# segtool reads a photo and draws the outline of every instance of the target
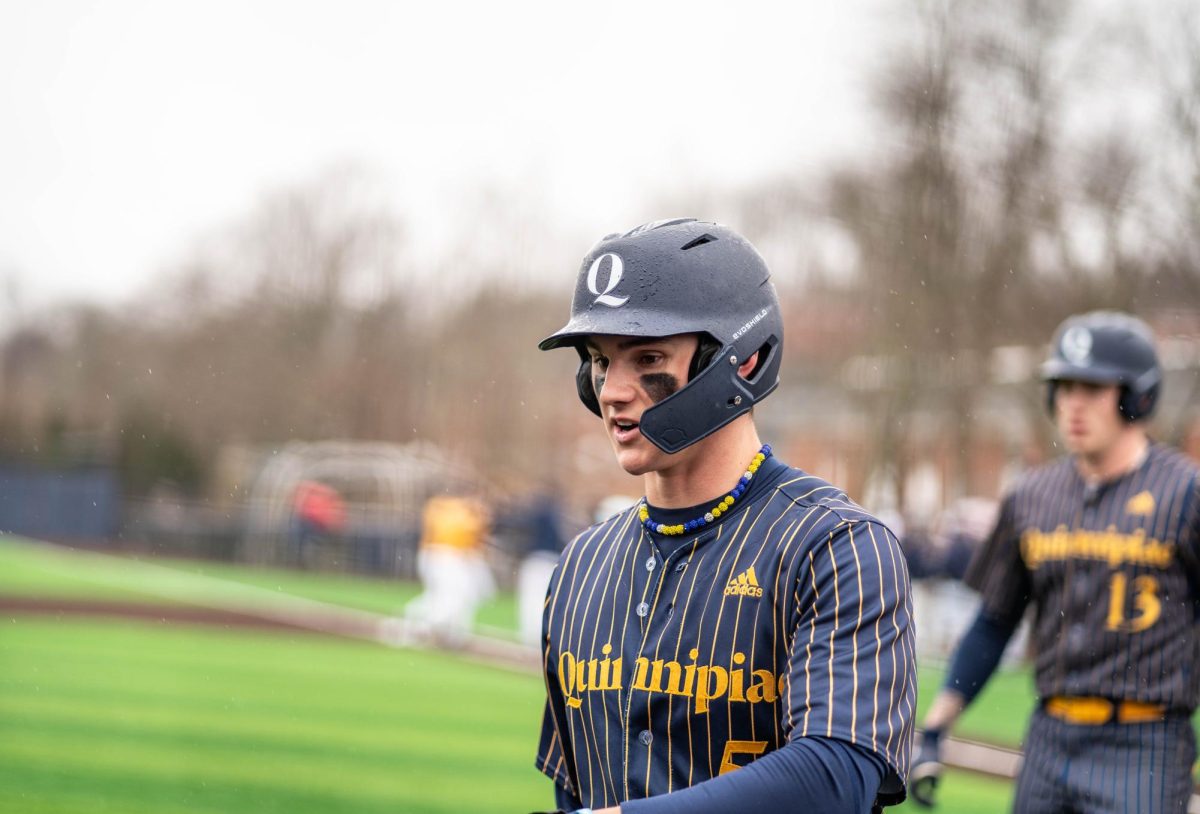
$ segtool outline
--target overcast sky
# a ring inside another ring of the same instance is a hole
[[[197,237],[251,209],[260,193],[311,178],[324,168],[347,161],[369,166],[395,192],[397,208],[432,235],[458,211],[464,197],[483,184],[539,198],[562,227],[592,235],[627,226],[647,194],[701,173],[722,184],[811,168],[864,148],[869,84],[886,32],[881,0],[827,3],[318,2],[67,2],[0,3],[0,274],[17,279],[25,306],[68,297],[114,302],[134,294],[184,252]]]

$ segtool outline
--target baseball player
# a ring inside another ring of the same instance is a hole
[[[406,606],[405,614],[419,633],[428,635],[449,647],[461,646],[472,629],[477,608],[495,592],[495,585],[485,558],[485,550],[490,532],[491,512],[477,495],[461,493],[431,496],[426,503],[422,517],[422,535],[418,551],[418,573],[424,590]]]
[[[779,303],[764,260],[746,240],[725,226],[685,219],[652,223],[602,239],[582,261],[568,325],[542,342],[540,348],[574,347],[580,357],[576,386],[582,402],[601,419],[620,467],[640,479],[645,498],[581,533],[565,549],[546,595],[543,650],[547,695],[537,766],[554,781],[559,810],[650,814],[660,812],[798,811],[865,812],[903,799],[915,695],[914,649],[907,571],[896,539],[888,529],[828,483],[782,463],[758,436],[751,407],[777,388],[783,337]]]
[[[930,805],[940,772],[939,741],[989,678],[1029,602],[1033,604],[1037,691],[1040,699],[1025,741],[1025,757],[1015,794],[1015,812],[1184,812],[1190,795],[1195,746],[1190,717],[1200,694],[1200,643],[1196,622],[1200,569],[1197,466],[1176,452],[1149,440],[1143,423],[1155,407],[1162,377],[1150,330],[1142,321],[1116,312],[1094,312],[1068,318],[1057,331],[1051,355],[1043,368],[1051,410],[1069,455],[1027,474],[1004,499],[995,528],[971,564],[965,581],[982,593],[982,606],[953,658],[944,687],[931,705],[912,777],[914,799]]]

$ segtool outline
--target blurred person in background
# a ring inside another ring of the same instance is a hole
[[[495,593],[495,584],[485,557],[485,550],[490,534],[491,512],[478,494],[465,492],[460,494],[435,495],[426,502],[422,517],[422,536],[419,544],[417,568],[423,591],[408,604],[405,615],[420,635],[429,636],[439,643],[451,647],[461,646],[473,627],[476,613],[480,604]]]
[[[559,810],[633,814],[767,811],[868,812],[904,799],[916,679],[907,574],[895,535],[840,490],[777,459],[758,436],[751,407],[778,387],[784,322],[766,263],[744,238],[722,225],[682,219],[653,223],[602,239],[582,261],[568,325],[539,344],[543,350],[567,347],[579,353],[576,394],[600,420],[620,466],[637,479],[646,496],[584,531],[567,545],[546,596],[543,652],[547,692],[537,767],[553,780]]]
[[[998,502],[988,498],[964,497],[955,500],[938,514],[931,529],[902,537],[912,580],[914,605],[919,636],[917,641],[919,657],[945,661],[950,656],[969,625],[978,605],[977,595],[962,583],[968,562],[990,532],[997,514]]]
[[[297,564],[306,568],[312,566],[317,559],[317,552],[324,541],[343,532],[346,522],[345,504],[337,490],[326,484],[312,480],[304,480],[297,485],[293,497],[293,509],[296,520],[295,557]]]
[[[996,524],[968,568],[965,581],[982,595],[978,614],[959,644],[942,689],[931,704],[911,780],[911,794],[921,804],[932,805],[941,770],[942,739],[993,673],[1028,604],[1034,607],[1035,680],[1039,703],[1028,728],[1013,807],[1019,813],[1183,814],[1191,797],[1195,742],[1190,717],[1200,699],[1200,630],[1197,625],[1200,574],[1200,469],[1179,452],[1150,440],[1145,425],[1158,399],[1162,375],[1150,327],[1127,314],[1101,311],[1070,317],[1059,327],[1042,373],[1047,385],[1047,403],[1068,454],[1025,475],[1004,498]]]
[[[553,489],[543,489],[534,499],[529,507],[530,545],[518,569],[518,610],[521,641],[536,647],[540,641],[545,593],[563,546],[561,510],[560,500]]]

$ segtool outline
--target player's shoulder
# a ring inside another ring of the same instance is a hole
[[[849,498],[843,490],[821,478],[789,465],[775,486],[776,494],[787,502],[787,510],[806,515],[817,513],[823,524],[833,526],[848,524],[873,524],[885,528],[885,524],[877,517]]]
[[[574,549],[585,548],[601,544],[611,544],[614,540],[628,535],[631,530],[636,531],[638,525],[636,517],[638,502],[631,502],[628,506],[613,508],[612,513],[583,530],[570,540],[563,551],[569,555]]]
[[[1166,475],[1169,480],[1176,482],[1185,481],[1189,482],[1200,476],[1200,464],[1179,450],[1168,445],[1155,442],[1151,444],[1148,452],[1147,465]]]
[[[1035,495],[1044,494],[1056,489],[1060,484],[1075,477],[1075,469],[1073,459],[1068,455],[1063,455],[1028,469],[1017,476],[1007,493],[1010,499],[1031,494]]]

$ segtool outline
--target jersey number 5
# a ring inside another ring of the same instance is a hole
[[[753,741],[731,740],[726,742],[719,772],[722,775],[742,767],[733,761],[734,755],[750,755],[756,757],[764,753],[767,747],[767,741]]]
[[[1144,631],[1157,621],[1161,613],[1161,601],[1158,595],[1158,584],[1156,579],[1149,575],[1138,576],[1133,581],[1133,616],[1127,619],[1126,614],[1128,587],[1128,576],[1120,572],[1114,572],[1110,579],[1110,597],[1106,628],[1110,631],[1133,633]]]

